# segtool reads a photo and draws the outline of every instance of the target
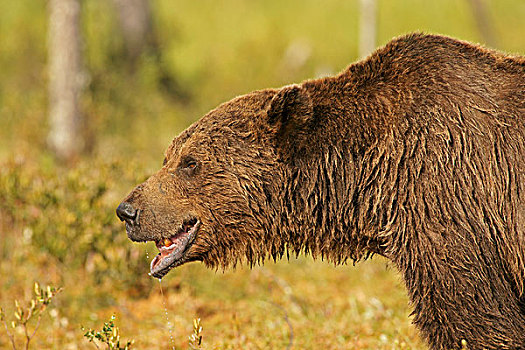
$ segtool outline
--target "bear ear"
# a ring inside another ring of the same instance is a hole
[[[281,88],[272,99],[267,113],[269,124],[282,132],[286,129],[292,129],[308,123],[313,114],[313,108],[311,98],[309,94],[304,88],[299,85],[294,84]]]
[[[308,91],[299,85],[290,85],[284,87],[276,92],[270,103],[267,111],[268,121],[270,132],[274,135],[274,139],[276,150],[282,160],[286,162],[299,160],[303,154],[307,154],[306,150],[309,146],[308,138],[311,138],[311,132],[314,116],[312,99]]]

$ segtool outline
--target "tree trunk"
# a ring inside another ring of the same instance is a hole
[[[360,0],[359,19],[359,51],[358,53],[360,58],[363,58],[369,55],[376,47],[376,9],[377,7],[376,0]]]
[[[498,42],[490,19],[489,12],[487,9],[486,2],[482,0],[469,0],[470,6],[471,6],[478,30],[485,44],[493,48],[497,47]]]
[[[81,134],[82,116],[79,106],[79,99],[82,87],[80,35],[80,5],[79,0],[49,0],[49,36],[48,40],[49,66],[49,94],[50,104],[49,108],[50,128],[48,139],[49,146],[60,160],[70,160],[80,153],[85,145]]]
[[[151,10],[149,0],[113,0],[114,5],[118,13],[119,22],[123,37],[126,51],[129,59],[133,65],[146,48],[157,49],[153,32],[152,19]]]

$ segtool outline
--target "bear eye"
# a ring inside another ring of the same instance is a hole
[[[182,170],[189,171],[194,171],[197,167],[198,164],[197,161],[192,158],[185,158],[181,163],[180,167]]]

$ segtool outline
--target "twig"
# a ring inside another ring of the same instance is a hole
[[[6,332],[12,344],[13,350],[16,350],[16,345],[14,341],[14,338],[10,333],[8,329],[7,323],[3,320],[4,325],[6,330]]]
[[[260,269],[259,272],[272,281],[281,289],[285,296],[291,304],[297,307],[302,311],[301,306],[297,303],[295,295],[293,293],[291,286],[283,279],[278,277],[274,274],[270,272],[265,269]],[[288,316],[287,310],[282,306],[276,303],[267,301],[266,302],[280,309],[284,314],[284,319],[288,326],[289,330],[289,341],[287,346],[287,350],[288,350],[292,347],[294,338],[294,333],[292,324]]]
[[[288,350],[292,348],[294,337],[294,332],[293,327],[290,320],[289,319],[287,310],[282,306],[276,303],[272,302],[269,303],[280,309],[284,314],[284,318],[288,326],[289,330],[289,341],[286,349]]]
[[[40,314],[37,320],[37,322],[34,330],[30,337],[28,337],[27,330],[28,329],[25,329],[26,331],[27,344],[26,345],[26,350],[29,349],[29,343],[35,335],[40,325],[41,319],[41,314]]]
[[[31,339],[28,333],[27,326],[27,324],[25,323],[22,324],[23,326],[26,339],[25,349],[28,350],[29,348],[29,343]]]

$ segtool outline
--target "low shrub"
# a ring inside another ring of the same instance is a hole
[[[18,300],[15,300],[14,318],[9,322],[2,308],[0,306],[0,322],[3,323],[4,327],[12,347],[14,350],[19,349],[16,337],[17,333],[23,335],[22,340],[24,344],[24,349],[29,349],[30,342],[35,336],[40,324],[43,314],[52,300],[61,290],[50,286],[42,289],[38,283],[34,283],[34,295],[27,307],[23,307]],[[16,332],[17,329],[21,329],[21,332]]]
[[[0,213],[8,222],[13,231],[17,227],[22,233],[22,239],[39,251],[52,257],[71,270],[82,268],[87,270],[95,283],[101,283],[107,279],[125,286],[133,285],[138,279],[137,275],[146,275],[148,266],[145,255],[145,251],[132,245],[127,238],[123,226],[115,216],[115,208],[125,192],[119,193],[120,189],[126,191],[139,181],[134,174],[140,173],[133,164],[123,164],[117,161],[109,161],[93,159],[84,160],[72,168],[66,168],[44,161],[37,162],[24,159],[9,160],[0,167]],[[0,252],[4,255],[12,253],[9,251]]]
[[[113,315],[108,322],[105,322],[104,325],[100,331],[95,330],[91,329],[86,330],[82,328],[85,331],[84,336],[88,341],[94,344],[97,349],[101,349],[98,344],[104,344],[106,349],[111,350],[130,350],[134,342],[133,340],[121,343],[120,334],[119,328],[115,325],[115,321],[116,317]]]

